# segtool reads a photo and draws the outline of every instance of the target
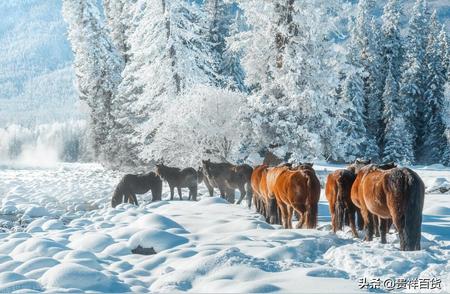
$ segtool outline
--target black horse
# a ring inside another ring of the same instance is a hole
[[[152,194],[152,202],[161,200],[162,190],[162,181],[160,177],[153,172],[148,173],[140,175],[126,174],[121,180],[117,186],[112,197],[111,204],[113,208],[122,203],[130,203],[138,205],[136,194],[144,194],[151,190]]]
[[[168,182],[170,189],[170,200],[173,200],[174,194],[174,188],[177,188],[180,199],[182,201],[182,193],[181,188],[189,188],[189,200],[196,201],[197,197],[198,182],[198,178],[197,171],[193,168],[186,168],[182,170],[178,168],[165,166],[164,164],[156,164],[156,173],[161,176],[164,180]]]
[[[251,176],[253,171],[252,167],[246,164],[240,165],[235,165],[226,162],[218,163],[214,163],[209,160],[202,160],[202,171],[205,182],[211,197],[213,194],[213,188],[218,187],[221,197],[234,204],[234,192],[237,188],[240,192],[240,198],[237,203],[239,205],[247,194],[247,199],[248,205],[250,208],[252,199]]]

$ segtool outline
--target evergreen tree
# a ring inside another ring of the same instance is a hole
[[[383,94],[384,108],[383,115],[386,128],[385,127],[384,141],[383,160],[388,161],[392,161],[404,163],[411,163],[414,161],[413,146],[413,139],[407,128],[407,125],[399,104],[398,97],[398,86],[393,76],[391,69],[389,67],[387,78],[386,76],[385,89]]]
[[[239,11],[235,9],[235,3],[222,0],[206,0],[204,3],[204,8],[208,17],[209,31],[209,38],[212,45],[212,55],[214,59],[214,65],[217,76],[217,85],[221,87],[225,87],[242,91],[246,90],[244,82],[244,74],[239,61],[239,52],[234,52],[228,49],[226,40],[232,35],[238,33],[238,28],[240,20],[239,15]]]
[[[369,42],[369,48],[367,52],[367,69],[365,83],[366,106],[364,114],[366,118],[366,127],[369,138],[372,138],[375,142],[368,147],[369,149],[367,152],[368,155],[376,158],[380,156],[383,144],[384,125],[382,120],[383,102],[382,97],[384,89],[383,66],[383,60],[381,42],[381,34],[379,25],[376,22],[374,17],[372,17],[367,35]]]
[[[402,111],[405,116],[405,122],[415,142],[415,154],[420,157],[420,151],[424,136],[424,123],[422,119],[424,115],[423,111],[424,107],[423,102],[424,91],[426,87],[425,73],[426,69],[425,58],[425,54],[427,43],[427,38],[429,14],[426,0],[416,0],[409,23],[408,32],[406,39],[406,55],[404,59],[402,70],[402,74],[400,86],[400,102],[403,106]]]
[[[442,159],[442,163],[448,166],[450,166],[450,68],[447,68],[447,80],[444,89],[443,113],[442,117],[444,122],[445,128],[445,141],[446,143],[443,150]]]
[[[438,37],[439,33],[439,27],[436,15],[436,11],[434,11],[431,17],[429,34],[428,35],[428,42],[425,55],[427,69],[425,99],[424,108],[426,112],[424,116],[425,122],[425,138],[423,146],[423,160],[429,162],[435,163],[440,162],[446,143],[444,134],[445,130],[443,119],[444,87],[445,83],[444,68],[442,57],[440,53],[440,45]]]
[[[402,44],[400,32],[400,27],[399,23],[400,19],[400,0],[388,0],[387,4],[385,5],[382,17],[382,26],[383,38],[382,42],[383,46],[383,52],[385,68],[386,72],[391,69],[393,78],[397,83],[400,75],[402,60]]]
[[[208,27],[205,14],[198,5],[187,0],[168,1],[164,0],[153,0],[143,3],[138,2],[139,8],[135,10],[138,14],[133,17],[138,20],[137,26],[129,38],[130,50],[130,59],[125,68],[123,75],[124,79],[120,86],[118,99],[123,106],[116,114],[117,120],[121,125],[123,135],[119,144],[123,149],[118,160],[132,166],[140,166],[151,161],[152,138],[166,119],[177,119],[165,117],[165,110],[169,105],[176,104],[181,94],[197,84],[211,85],[215,83],[215,76],[213,62],[211,44],[207,38]]]
[[[111,137],[109,131],[115,128],[115,122],[112,114],[114,106],[113,98],[117,91],[117,87],[121,80],[121,74],[123,67],[123,61],[111,41],[94,0],[65,0],[63,3],[63,14],[65,19],[69,26],[69,37],[75,57],[74,66],[77,78],[77,85],[80,95],[80,99],[86,102],[90,111],[90,120],[94,151],[97,158],[103,161],[110,161],[110,156],[109,150],[115,143],[115,138]]]

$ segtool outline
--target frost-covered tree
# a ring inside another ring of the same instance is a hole
[[[402,110],[405,116],[406,125],[414,139],[415,143],[415,154],[420,157],[420,152],[417,147],[421,145],[425,136],[423,127],[424,123],[422,119],[425,114],[423,113],[424,107],[423,100],[424,92],[426,88],[426,73],[425,54],[427,43],[429,12],[426,0],[416,0],[408,26],[408,33],[406,37],[406,52],[402,68],[402,74],[400,84],[400,103],[403,105]]]
[[[241,33],[233,47],[242,48],[244,52],[241,61],[246,73],[246,82],[254,91],[247,101],[250,108],[246,121],[252,143],[257,150],[275,146],[284,149],[285,153],[292,153],[296,160],[306,157],[339,157],[332,146],[336,142],[328,140],[331,136],[328,132],[335,133],[336,119],[334,115],[337,105],[333,98],[339,81],[337,66],[343,62],[343,56],[336,49],[335,42],[329,36],[336,31],[341,14],[335,11],[342,8],[342,3],[323,1],[255,1],[239,1],[240,8],[244,11],[250,30]]]
[[[384,8],[382,18],[382,29],[383,35],[382,40],[384,61],[386,73],[390,69],[392,72],[393,78],[398,82],[400,75],[402,60],[402,43],[400,31],[400,0],[388,0]]]
[[[228,49],[226,39],[239,32],[242,22],[239,11],[236,8],[234,2],[222,0],[206,0],[204,3],[204,9],[206,13],[209,29],[209,39],[211,43],[212,53],[218,86],[245,91],[244,77],[244,73],[239,60],[239,52],[234,52]]]
[[[442,163],[448,166],[450,166],[450,68],[447,68],[447,80],[444,89],[443,113],[442,119],[443,118],[444,123],[445,127],[445,141],[446,143],[443,150],[442,159]]]
[[[387,78],[386,76],[385,89],[383,94],[384,108],[383,115],[386,128],[385,127],[384,141],[383,160],[388,161],[393,161],[405,163],[410,163],[414,162],[413,143],[413,139],[409,131],[399,104],[398,91],[398,85],[393,76],[391,69],[389,67]]]
[[[383,102],[382,97],[384,89],[383,64],[383,59],[381,43],[381,34],[380,27],[377,23],[374,17],[371,18],[369,29],[368,27],[367,37],[369,41],[369,47],[367,51],[367,63],[365,83],[366,106],[364,114],[366,118],[366,126],[368,137],[376,141],[370,145],[367,154],[377,157],[376,155],[380,156],[383,143],[384,124],[382,120]]]
[[[210,85],[215,83],[210,44],[206,33],[208,29],[206,15],[197,4],[186,0],[153,0],[144,2],[137,2],[134,8],[134,18],[140,20],[129,37],[130,51],[130,59],[125,68],[123,75],[124,79],[119,88],[120,94],[117,98],[123,106],[117,115],[123,134],[120,144],[123,148],[121,159],[131,165],[141,165],[152,160],[144,150],[151,149],[152,138],[161,126],[168,118],[165,114],[165,109],[171,105],[178,103],[179,95],[188,89],[198,84]]]
[[[424,133],[425,138],[423,142],[422,151],[422,159],[428,162],[440,162],[443,150],[446,148],[446,142],[444,134],[445,130],[443,119],[444,89],[446,77],[444,75],[444,62],[440,53],[439,32],[439,27],[436,15],[436,11],[434,11],[431,17],[428,38],[428,42],[426,50],[426,90],[424,94],[425,98],[424,108],[425,110],[424,118],[425,122]]]
[[[115,143],[115,138],[110,136],[109,131],[115,127],[114,119],[112,114],[114,106],[113,103],[113,98],[117,91],[117,87],[121,80],[121,74],[123,67],[123,61],[120,55],[115,48],[106,30],[95,1],[91,0],[65,0],[63,3],[63,15],[69,27],[68,32],[74,55],[74,67],[77,78],[77,86],[81,100],[85,101],[89,108],[90,113],[91,129],[94,149],[96,157],[102,160],[110,161],[109,150]]]
[[[130,33],[130,27],[133,27],[132,20],[132,15],[131,6],[138,0],[104,0],[103,3],[106,18],[108,27],[110,32],[111,39],[117,49],[122,55],[126,64],[128,57],[128,53],[129,47],[127,39]]]
[[[242,94],[224,89],[219,89],[215,87],[198,85],[182,96],[179,103],[169,106],[165,114],[169,119],[161,127],[155,135],[152,145],[152,149],[148,149],[149,157],[163,160],[169,164],[185,166],[197,166],[202,159],[209,158],[213,160],[234,162],[238,157],[238,151],[241,135],[239,129],[240,119],[239,108],[245,98]]]

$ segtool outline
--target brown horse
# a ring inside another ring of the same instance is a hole
[[[299,217],[297,228],[302,228],[305,224],[307,228],[315,228],[317,224],[318,204],[320,196],[320,182],[316,175],[314,170],[310,164],[303,164],[291,170],[288,166],[277,167],[269,169],[267,176],[267,184],[270,196],[274,196],[281,211],[282,220],[284,228],[292,228],[292,210],[298,213]]]
[[[153,172],[149,172],[151,173],[140,175],[126,174],[121,180],[117,186],[112,197],[111,204],[113,208],[122,203],[132,203],[138,205],[136,194],[144,194],[151,190],[152,192],[152,201],[157,201],[161,200],[162,192],[162,181],[160,177]]]
[[[326,197],[329,203],[329,207],[333,232],[343,229],[344,223],[344,218],[347,217],[353,234],[356,238],[358,236],[355,223],[355,215],[357,208],[351,200],[350,194],[352,185],[356,177],[355,173],[347,169],[340,169],[330,173],[327,177],[325,191]]]
[[[269,221],[268,217],[266,200],[264,195],[262,195],[261,188],[261,178],[266,176],[268,166],[263,164],[263,165],[256,166],[253,170],[251,178],[251,185],[253,192],[253,202],[255,206],[257,212],[263,215],[266,219],[266,221]]]
[[[156,173],[162,178],[168,182],[170,190],[170,200],[173,200],[174,194],[174,190],[176,187],[181,201],[182,199],[182,188],[189,188],[189,200],[196,201],[197,196],[198,184],[198,177],[197,172],[194,168],[190,168],[180,169],[178,168],[165,166],[164,164],[156,164]]]
[[[345,169],[340,169],[330,173],[327,177],[325,192],[326,197],[329,203],[329,207],[331,218],[333,232],[344,229],[343,228],[345,221],[347,221],[351,228],[354,237],[358,237],[355,222],[355,214],[358,215],[358,228],[362,229],[363,225],[361,215],[359,208],[354,205],[351,199],[351,189],[356,177],[356,171],[359,171],[363,167],[370,164],[370,160],[366,161],[358,159],[354,163],[350,165]]]
[[[234,193],[235,189],[238,189],[240,193],[240,198],[236,204],[240,204],[246,195],[247,197],[248,207],[250,207],[252,199],[251,176],[253,171],[252,167],[246,164],[240,165],[235,165],[226,162],[218,163],[214,163],[209,160],[202,160],[202,167],[203,175],[210,187],[208,187],[211,196],[215,187],[219,189],[221,197],[227,199],[230,203],[234,203]]]
[[[371,241],[373,237],[373,220],[369,215],[372,214],[380,218],[380,224],[381,242],[386,243],[387,222],[391,218],[399,234],[400,244],[400,249],[404,251],[420,250],[422,213],[424,200],[424,184],[420,177],[413,171],[407,168],[399,168],[383,169],[375,165],[370,165],[361,169],[358,173],[352,189],[351,196],[353,203],[360,208],[365,223],[366,235],[365,240]]]

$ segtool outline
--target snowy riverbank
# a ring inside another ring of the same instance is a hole
[[[432,189],[433,194],[427,194],[425,201],[422,244],[423,250],[416,252],[399,252],[397,236],[392,231],[388,238],[388,244],[381,245],[378,238],[372,243],[352,238],[348,230],[335,235],[330,232],[328,205],[323,194],[319,206],[319,228],[315,230],[286,230],[266,224],[260,216],[244,206],[231,205],[216,197],[207,197],[203,184],[200,189],[200,202],[164,201],[148,204],[149,196],[140,197],[140,207],[122,204],[116,209],[110,209],[111,193],[120,178],[119,174],[105,170],[96,164],[58,164],[47,168],[32,168],[13,166],[0,166],[0,228],[0,265],[0,292],[25,291],[71,292],[88,291],[111,292],[165,292],[182,291],[207,292],[359,292],[359,279],[420,278],[436,278],[441,280],[441,291],[450,291],[450,194],[440,194],[439,189]],[[446,182],[437,178],[450,179],[450,171],[439,167],[417,168],[428,188]],[[137,245],[154,248],[157,254],[149,256],[130,254]],[[317,170],[322,177],[337,166],[319,166]]]

